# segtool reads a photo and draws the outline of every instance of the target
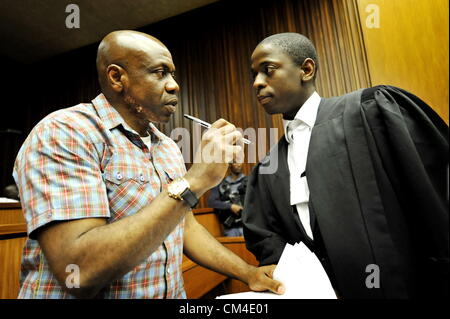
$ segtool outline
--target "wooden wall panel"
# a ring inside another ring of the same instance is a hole
[[[20,267],[22,250],[27,238],[25,237],[18,237],[20,238],[4,239],[0,239],[0,299],[14,299],[17,297],[19,290]]]
[[[0,203],[0,299],[15,299],[19,291],[19,283],[21,259],[23,247],[27,238],[25,221],[21,209],[20,204],[16,203]]]
[[[389,84],[403,88],[415,94],[432,106],[439,115],[448,123],[449,99],[448,91],[449,79],[449,0],[358,0],[359,11],[367,54],[372,84]],[[366,20],[369,20],[369,27],[374,10],[367,7],[369,4],[379,6],[379,28],[369,28],[366,24]]]

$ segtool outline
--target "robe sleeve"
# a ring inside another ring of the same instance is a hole
[[[279,220],[275,212],[275,207],[273,206],[272,199],[269,193],[264,176],[259,173],[260,163],[253,170],[248,179],[244,208],[242,215],[244,234],[247,248],[253,253],[261,265],[277,264],[287,242],[278,234]]]

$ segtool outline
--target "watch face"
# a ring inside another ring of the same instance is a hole
[[[181,180],[176,180],[169,185],[169,189],[170,193],[174,194],[179,196],[185,189],[189,187],[188,183],[183,179],[179,179]]]

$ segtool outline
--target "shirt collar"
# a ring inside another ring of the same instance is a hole
[[[113,107],[101,92],[92,102],[92,103],[97,113],[102,120],[106,128],[110,130],[125,122],[124,121],[119,112]]]
[[[305,102],[300,108],[296,114],[294,120],[298,120],[302,122],[306,125],[311,128],[314,126],[316,120],[318,109],[320,102],[321,98],[317,92],[315,91]],[[283,124],[285,136],[287,140],[287,126],[292,120],[287,120],[283,119]]]

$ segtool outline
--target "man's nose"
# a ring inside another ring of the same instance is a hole
[[[175,79],[174,79],[172,75],[171,74],[170,78],[166,84],[166,91],[172,93],[177,93],[179,90],[179,86]]]
[[[258,74],[255,78],[253,84],[253,88],[258,92],[263,88],[267,86],[267,84],[263,75],[262,74]]]

